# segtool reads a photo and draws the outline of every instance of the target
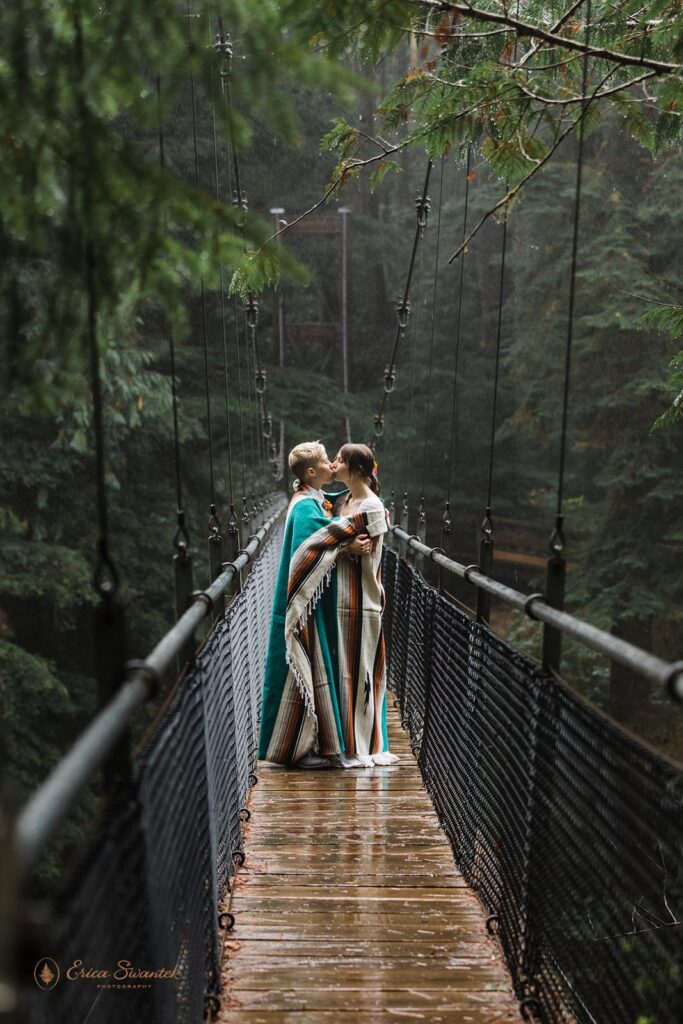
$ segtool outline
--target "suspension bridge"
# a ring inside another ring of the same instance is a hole
[[[678,1024],[683,1017],[683,769],[596,709],[561,678],[562,636],[571,638],[662,688],[677,714],[683,695],[683,662],[669,663],[564,611],[563,480],[582,162],[579,146],[557,504],[544,593],[523,593],[496,579],[492,480],[505,256],[503,232],[488,488],[478,563],[465,565],[448,556],[452,479],[448,484],[438,546],[428,544],[424,494],[389,503],[391,530],[383,565],[392,747],[402,756],[398,766],[309,774],[258,763],[256,755],[267,634],[287,500],[258,339],[258,301],[252,293],[245,304],[244,362],[231,367],[227,350],[227,299],[222,266],[219,275],[230,501],[220,514],[215,488],[205,287],[201,292],[210,482],[207,565],[198,591],[184,507],[179,453],[175,348],[170,330],[177,517],[173,568],[177,621],[143,660],[127,661],[116,570],[109,548],[95,278],[87,276],[97,466],[99,542],[95,579],[100,601],[95,626],[100,712],[14,820],[5,814],[0,839],[1,878],[0,1009],[5,1018],[34,1022],[194,1024],[203,1019],[264,1024],[412,1019],[434,1022],[583,1022],[593,1024]],[[102,771],[105,808],[86,853],[45,902],[29,898],[31,873],[87,786]],[[409,320],[413,274],[429,219],[431,159],[416,204],[417,217],[373,441],[380,446]],[[252,424],[239,419],[241,466],[233,448],[227,391],[233,373],[248,375],[260,416],[250,455],[272,475],[248,501],[244,457]],[[540,662],[517,650],[490,627],[492,599],[525,614],[543,630]],[[151,697],[165,697],[137,749],[131,749],[129,730]],[[239,211],[248,206],[235,148],[227,161],[229,195]],[[230,41],[221,30],[216,43],[221,90],[230,104]],[[454,435],[461,306],[457,314],[451,447]],[[221,202],[219,156],[214,118],[215,200]],[[469,588],[470,602],[456,601],[449,593],[454,580]],[[164,129],[159,121],[159,160],[164,168]],[[193,158],[199,185],[196,125]],[[428,359],[431,380],[434,316]],[[465,200],[463,244],[469,235]],[[424,473],[430,409],[426,411]]]

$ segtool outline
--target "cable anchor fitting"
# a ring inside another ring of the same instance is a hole
[[[253,331],[255,329],[258,322],[259,306],[258,300],[254,294],[250,293],[247,301],[245,304],[246,316],[248,327]]]
[[[379,413],[374,417],[374,429],[376,438],[381,438],[384,433],[384,418],[383,414]]]
[[[415,205],[417,216],[417,221],[420,240],[424,235],[424,231],[427,225],[429,213],[431,205],[431,201],[428,195],[423,195],[418,192],[416,196]]]
[[[246,217],[248,210],[248,205],[247,196],[245,191],[242,187],[238,196],[237,189],[233,188],[232,193],[232,204],[235,209],[241,212],[242,216],[237,219],[238,228],[244,228],[246,221]]]
[[[555,527],[549,541],[549,546],[551,554],[554,559],[560,559],[565,547],[565,536],[563,530],[563,515],[559,513],[556,517]]]
[[[387,364],[384,373],[384,390],[385,394],[390,394],[395,390],[396,376],[396,368],[394,364],[391,365]]]
[[[231,501],[229,508],[228,527],[228,532],[231,536],[237,534],[239,529],[239,523],[235,512],[234,505]]]
[[[401,331],[405,331],[407,327],[410,314],[410,300],[406,297],[398,300],[396,306],[399,327]]]
[[[179,555],[186,555],[190,544],[190,540],[188,531],[185,522],[185,515],[184,511],[179,509],[177,512],[177,527],[173,539],[173,544],[174,548]]]
[[[258,367],[255,371],[254,376],[256,393],[260,396],[264,395],[266,391],[267,377],[266,370],[262,367]]]
[[[451,533],[452,525],[452,518],[450,510],[450,501],[446,500],[445,509],[442,518],[442,523],[443,533],[447,535]]]
[[[491,507],[487,505],[485,512],[485,516],[481,524],[481,530],[486,540],[490,540],[494,531],[494,527],[491,515]]]
[[[266,439],[270,439],[272,436],[272,430],[273,426],[271,413],[267,413],[262,416],[262,436]]]
[[[215,35],[214,50],[219,59],[219,74],[221,78],[227,79],[231,73],[233,53],[233,49],[230,34],[220,32]]]
[[[93,575],[93,586],[99,597],[103,600],[109,600],[114,598],[119,588],[119,574],[109,554],[107,541],[106,537],[100,537],[97,544],[98,556]]]
[[[209,530],[209,540],[214,542],[221,538],[221,526],[219,518],[218,518],[215,504],[210,504],[210,514],[208,522]]]

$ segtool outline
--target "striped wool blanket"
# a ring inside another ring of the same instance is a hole
[[[330,519],[312,496],[304,490],[293,497],[287,517],[278,578],[275,591],[265,674],[259,742],[259,757],[275,763],[290,764],[315,750],[330,754],[343,752],[338,697],[336,606],[336,574],[332,571],[339,552],[366,526],[362,516]]]
[[[384,643],[381,627],[383,597],[380,580],[381,532],[387,528],[383,508],[327,520],[312,496],[300,495],[292,501],[286,525],[281,565],[275,595],[265,678],[258,757],[280,764],[291,764],[312,752],[328,755],[344,752],[369,753],[386,749]],[[366,532],[375,538],[372,554],[361,558],[338,557],[355,535]]]

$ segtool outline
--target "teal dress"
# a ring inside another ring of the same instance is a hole
[[[306,732],[307,714],[287,662],[285,646],[285,620],[291,559],[303,541],[330,522],[313,496],[303,496],[293,501],[286,523],[279,571],[275,591],[265,672],[258,756],[275,763],[290,764],[313,751],[328,754],[344,752],[338,697],[339,683],[337,636],[337,604],[336,570],[332,571],[329,584],[320,595],[310,620],[316,649],[319,653],[316,686],[317,737],[314,742]]]

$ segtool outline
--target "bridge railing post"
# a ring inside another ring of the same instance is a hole
[[[180,619],[190,605],[194,588],[193,583],[192,560],[187,548],[182,547],[174,557],[175,608],[176,622]],[[186,666],[193,666],[195,657],[195,639],[192,635],[185,643],[178,656],[178,675]]]
[[[563,555],[565,541],[562,529],[562,516],[558,515],[555,528],[550,539],[550,545],[551,555],[547,562],[545,599],[548,604],[560,611],[564,610],[565,581],[566,577],[566,561]],[[561,660],[562,634],[560,630],[546,623],[543,628],[542,649],[542,655],[541,659],[543,668],[559,674]]]
[[[409,512],[408,495],[406,491],[403,497],[403,501],[399,513],[398,525],[405,533],[409,533]],[[408,563],[412,565],[412,553],[410,545],[406,544],[404,549],[401,552]]]
[[[126,674],[126,632],[124,611],[122,606],[113,595],[104,592],[95,613],[94,634],[95,658],[95,672],[98,690],[98,706],[100,711],[111,701],[123,684]],[[130,743],[130,734],[127,729],[103,766],[104,789],[107,799],[111,800],[126,789],[132,780],[132,767]]]
[[[480,540],[480,550],[479,565],[481,573],[488,577],[492,576],[494,550],[493,529],[493,524],[491,516],[491,507],[487,505],[484,519],[481,525],[482,536]],[[491,594],[481,588],[477,588],[476,611],[476,617],[478,622],[488,623],[490,618]]]
[[[215,512],[215,506],[212,506],[212,513],[209,521],[208,552],[210,582],[212,582],[222,573],[223,557],[221,527]],[[213,608],[213,615],[221,615],[224,611],[225,607],[223,594],[221,594]]]

